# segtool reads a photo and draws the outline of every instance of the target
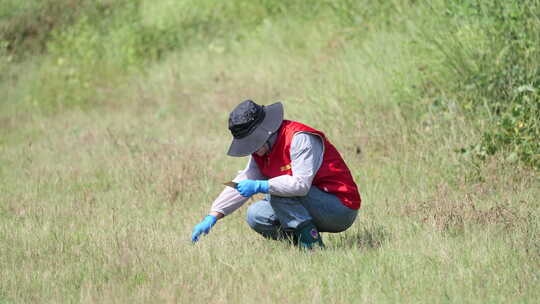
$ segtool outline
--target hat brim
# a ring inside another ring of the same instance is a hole
[[[258,127],[249,135],[240,139],[233,138],[232,142],[227,153],[230,156],[238,157],[247,156],[257,151],[267,141],[271,134],[278,130],[282,123],[284,115],[283,106],[281,102],[278,102],[264,107],[265,117]]]

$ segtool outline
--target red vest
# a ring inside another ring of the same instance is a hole
[[[262,174],[270,178],[276,177],[284,174],[292,175],[291,165],[290,148],[293,137],[297,132],[305,132],[317,135],[323,140],[324,148],[323,160],[320,168],[314,178],[312,184],[323,191],[336,195],[344,205],[352,209],[359,209],[361,204],[361,198],[358,189],[348,168],[336,148],[328,141],[323,133],[308,126],[297,122],[284,120],[278,132],[277,139],[269,154],[261,157],[254,154],[251,155],[256,162]]]

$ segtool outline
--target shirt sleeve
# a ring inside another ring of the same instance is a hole
[[[242,196],[236,189],[229,187],[225,187],[224,189],[212,204],[211,211],[222,213],[223,215],[227,215],[233,212],[242,206],[248,199],[248,198]],[[234,178],[233,182],[238,182],[242,180],[249,179],[255,180],[260,179],[268,179],[263,176],[258,167],[255,161],[250,157],[250,158],[246,167],[244,170],[238,172],[238,175]]]
[[[269,190],[270,194],[284,197],[305,196],[311,187],[312,182],[322,163],[324,152],[324,147],[322,139],[317,135],[309,133],[298,133],[293,136],[290,149],[291,157],[291,165],[292,175],[283,175],[269,179]]]

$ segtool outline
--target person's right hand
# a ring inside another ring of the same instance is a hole
[[[268,193],[269,189],[269,184],[267,180],[253,180],[247,179],[239,182],[236,189],[237,189],[240,194],[245,197],[250,197],[255,194],[258,193]]]
[[[207,234],[208,234],[213,225],[217,222],[217,217],[212,215],[207,215],[201,222],[194,227],[191,238],[193,243],[198,242],[199,238],[202,233]]]

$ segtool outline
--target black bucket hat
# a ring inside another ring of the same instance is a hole
[[[227,153],[228,155],[237,157],[250,155],[263,146],[270,136],[279,129],[283,121],[283,106],[281,102],[274,103],[268,106],[262,106],[257,104],[251,100],[246,100],[236,106],[229,116],[229,129],[234,137]]]

